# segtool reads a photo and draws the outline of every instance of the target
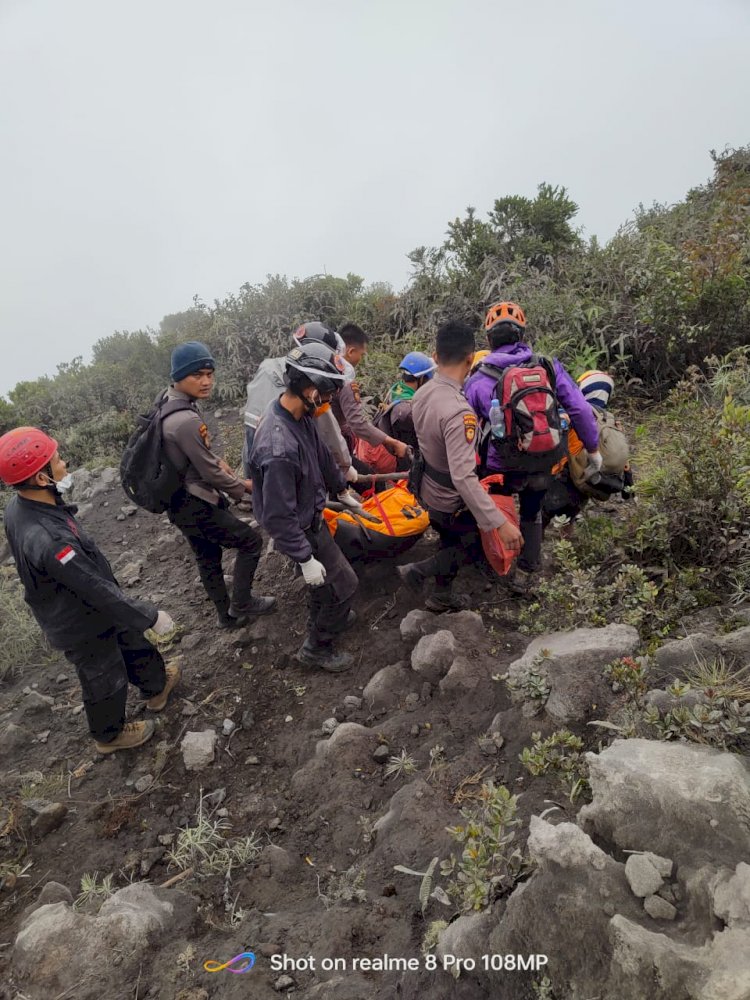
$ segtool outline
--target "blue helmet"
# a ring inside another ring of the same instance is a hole
[[[403,359],[399,366],[399,370],[404,371],[413,378],[421,378],[430,379],[437,366],[432,359],[422,352],[409,352]]]

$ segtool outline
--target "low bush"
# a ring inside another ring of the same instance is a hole
[[[24,600],[23,589],[13,568],[3,566],[0,570],[0,681],[13,676],[26,665],[30,665],[35,659],[49,655],[49,648],[37,623],[31,614]]]

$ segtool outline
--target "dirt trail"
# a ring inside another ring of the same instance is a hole
[[[182,626],[182,634],[167,655],[182,656],[183,678],[150,743],[136,751],[100,758],[87,735],[74,673],[61,657],[23,667],[14,681],[0,689],[0,721],[21,726],[25,736],[4,751],[1,796],[4,820],[30,795],[66,803],[69,813],[59,829],[25,847],[8,821],[0,862],[20,858],[33,863],[13,891],[0,894],[0,982],[8,983],[11,945],[25,909],[49,879],[65,884],[76,896],[83,874],[112,875],[115,888],[143,878],[160,885],[179,871],[169,866],[164,839],[195,821],[201,795],[226,789],[211,815],[230,824],[232,838],[256,831],[265,845],[273,843],[287,852],[220,875],[189,879],[182,886],[202,901],[191,935],[154,955],[144,955],[139,996],[171,997],[194,985],[218,996],[275,996],[271,953],[341,957],[417,955],[426,926],[419,913],[418,880],[393,872],[394,863],[413,864],[428,830],[404,828],[404,857],[376,849],[367,828],[386,812],[392,795],[414,777],[385,777],[383,764],[374,761],[337,783],[306,779],[327,719],[357,723],[373,731],[373,745],[386,741],[391,755],[408,750],[447,820],[458,821],[456,793],[475,774],[522,791],[526,781],[517,755],[539,723],[510,708],[505,685],[494,683],[492,700],[447,696],[423,686],[418,703],[375,712],[360,698],[368,681],[381,667],[408,660],[412,646],[401,639],[399,623],[420,601],[395,586],[392,561],[364,568],[356,608],[360,619],[342,643],[356,658],[352,672],[337,676],[303,670],[289,661],[304,636],[305,591],[275,553],[263,559],[258,592],[278,594],[279,613],[233,635],[218,631],[186,544],[166,520],[140,511],[117,520],[127,501],[117,483],[97,496],[84,522],[115,567],[142,562],[142,573],[132,590],[163,605]],[[465,581],[490,630],[485,650],[462,649],[467,656],[490,655],[499,674],[528,642],[513,630],[514,605],[476,571],[468,570]],[[185,771],[179,746],[185,732],[211,728],[219,734],[214,763],[194,775]],[[225,960],[246,949],[257,951],[259,966],[250,977],[208,975],[201,969],[205,959]],[[521,802],[524,821],[559,791],[538,780]],[[498,712],[508,712],[502,751],[487,750],[479,740]],[[366,901],[346,900],[346,883],[338,876],[355,866]],[[393,976],[367,973],[373,996],[392,996]],[[442,744],[447,765],[431,774],[429,750]],[[29,705],[28,689],[55,700],[52,705]],[[450,996],[479,996],[445,979]],[[316,981],[311,973],[293,972],[299,988]],[[137,792],[134,783],[149,774],[154,780],[145,791]],[[142,707],[130,693],[129,716],[138,718]],[[226,718],[236,726],[230,736],[222,735]],[[444,824],[437,823],[437,840],[444,841]],[[414,996],[423,987],[414,974]],[[16,995],[6,984],[0,996]],[[109,1000],[105,982],[100,997]]]

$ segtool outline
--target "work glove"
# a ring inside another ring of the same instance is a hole
[[[325,582],[326,574],[326,570],[323,564],[312,556],[308,560],[300,564],[301,571],[306,584],[312,587],[317,587],[322,586]]]
[[[358,495],[351,490],[347,490],[337,495],[337,499],[342,505],[351,510],[360,511],[363,509],[360,501]]]
[[[583,475],[586,480],[590,479],[599,473],[602,467],[603,461],[600,451],[598,449],[594,452],[587,452],[587,465]]]
[[[167,612],[163,610],[159,610],[155,623],[151,627],[152,631],[157,635],[161,636],[169,633],[175,629],[176,625],[174,621]]]
[[[359,473],[357,471],[354,466],[350,466],[345,474],[345,478],[347,482],[352,483],[356,483],[359,477]]]

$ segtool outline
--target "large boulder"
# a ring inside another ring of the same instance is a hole
[[[385,667],[375,673],[363,690],[363,697],[366,703],[374,710],[395,708],[404,700],[406,696],[417,688],[420,682],[414,675],[403,663],[399,662]]]
[[[649,850],[679,862],[689,857],[696,866],[702,858],[709,864],[735,866],[738,860],[750,855],[750,767],[741,757],[703,747],[667,742],[634,739],[616,741],[599,754],[588,754],[593,801],[580,811],[578,819],[582,827],[598,839],[624,850]],[[658,817],[669,817],[669,822],[658,822]]]
[[[79,1000],[90,1000],[101,997],[104,990],[102,978],[102,962],[106,956],[106,991],[111,995],[125,996],[130,994],[143,959],[158,943],[171,941],[178,930],[191,922],[195,907],[194,900],[179,891],[159,890],[145,883],[135,883],[120,890],[103,903],[97,917],[76,911],[65,901],[40,906],[25,919],[16,938],[12,959],[14,978],[25,995],[35,1000],[47,1000],[52,996],[73,995]]]
[[[452,632],[443,629],[430,635],[423,636],[412,651],[411,662],[412,669],[424,679],[436,685],[448,671],[455,657],[457,650],[456,640]]]
[[[651,671],[657,681],[669,681],[673,678],[684,676],[685,672],[694,669],[702,662],[709,662],[717,658],[721,653],[721,649],[717,641],[708,634],[697,632],[678,640],[674,640],[663,645],[653,653]]]
[[[716,641],[722,654],[731,659],[740,667],[750,666],[750,625],[721,636],[717,636]]]
[[[387,812],[374,824],[375,838],[375,854],[389,865],[402,864],[423,872],[434,856],[438,856],[441,860],[449,854],[453,843],[444,827],[456,822],[458,815],[447,807],[442,796],[422,779],[418,778],[400,789],[391,797]],[[414,884],[415,898],[420,884],[408,876],[399,876],[410,880]]]
[[[568,632],[559,632],[539,637],[531,642],[522,657],[511,664],[508,673],[508,680],[514,700],[528,702],[537,678],[541,678],[549,693],[546,699],[538,699],[540,706],[543,701],[546,712],[555,722],[563,724],[586,720],[597,706],[598,712],[611,698],[611,692],[603,677],[603,668],[612,661],[635,653],[640,641],[637,629],[626,625],[610,625],[603,628],[581,628]]]

